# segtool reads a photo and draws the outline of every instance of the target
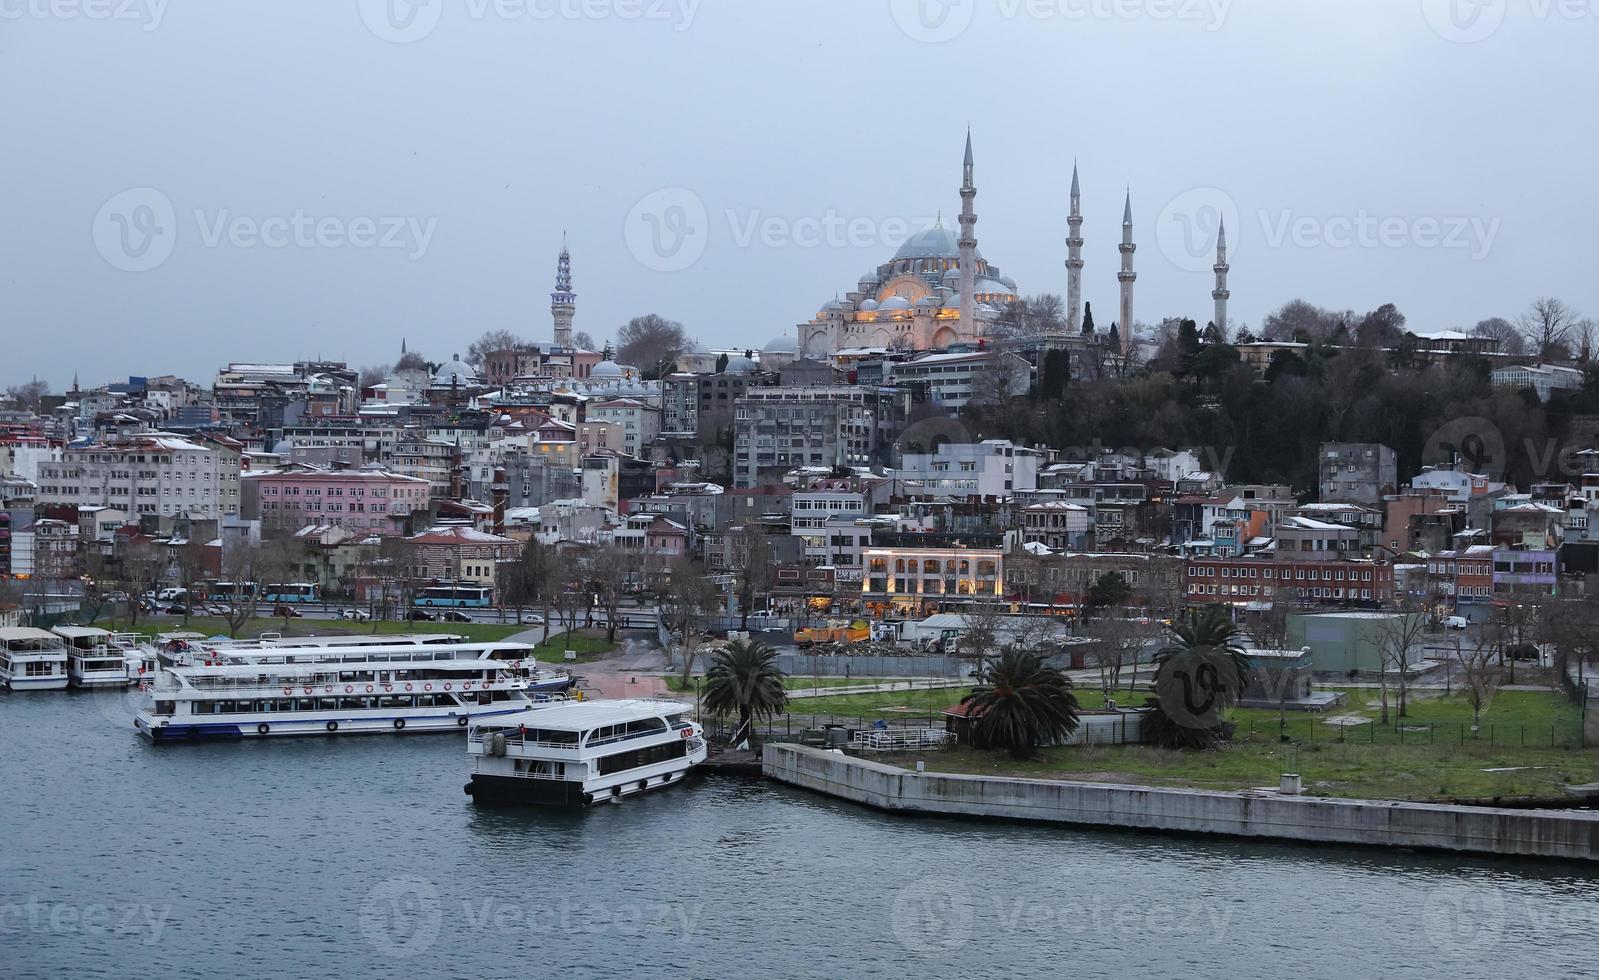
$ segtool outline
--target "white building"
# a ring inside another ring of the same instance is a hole
[[[1579,390],[1584,384],[1584,373],[1574,368],[1539,364],[1541,365],[1516,365],[1499,368],[1490,373],[1492,386],[1519,390],[1532,387],[1541,402],[1547,402],[1554,390]]]
[[[211,449],[171,435],[153,434],[111,444],[66,449],[60,462],[39,464],[39,504],[113,507],[134,515],[187,516],[194,519],[213,520],[239,513],[239,455]]]
[[[983,350],[958,353],[934,353],[906,362],[895,363],[890,370],[888,382],[898,384],[925,382],[932,402],[947,408],[961,408],[971,402],[991,404],[1009,397],[1026,394],[1031,387],[1032,367],[1025,359],[1015,354]]]
[[[975,444],[941,444],[931,453],[904,453],[902,466],[894,475],[900,480],[922,484],[929,493],[953,496],[1006,498],[1018,492],[1035,490],[1042,454],[1036,451],[1016,446],[1007,440],[988,440]]]
[[[870,529],[864,529],[864,534],[855,534],[855,520],[866,516],[865,496],[861,493],[847,490],[822,489],[794,493],[791,499],[791,534],[804,542],[806,561],[817,565],[839,564],[835,559],[840,550],[833,545],[834,539],[850,539],[842,546],[845,553],[853,556],[852,562],[857,568],[861,543],[870,539]]]
[[[620,427],[623,442],[617,448],[626,453],[636,457],[655,440],[661,430],[661,409],[634,398],[616,398],[588,405],[586,416],[590,420],[616,423]]]

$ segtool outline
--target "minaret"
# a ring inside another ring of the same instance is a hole
[[[959,220],[961,232],[959,240],[959,271],[961,332],[964,339],[977,339],[978,335],[975,313],[976,271],[976,247],[975,226],[977,218],[973,209],[976,192],[974,180],[974,161],[970,130],[968,130],[963,168],[963,181],[960,193],[962,200],[962,210]]]
[[[563,247],[559,255],[555,290],[551,296],[551,310],[554,322],[554,344],[558,347],[570,348],[572,344],[572,326],[575,315],[576,297],[572,287],[570,256],[566,246],[565,236],[563,232]]]
[[[1212,294],[1215,304],[1214,322],[1218,332],[1222,337],[1226,337],[1227,325],[1227,305],[1230,295],[1227,279],[1230,269],[1226,239],[1224,218],[1219,226],[1216,263],[1214,270],[1216,277],[1216,286]]]
[[[1069,253],[1066,265],[1068,272],[1067,297],[1067,332],[1072,336],[1079,332],[1082,305],[1081,292],[1081,275],[1084,264],[1081,253],[1084,242],[1081,235],[1082,222],[1079,180],[1077,166],[1074,162],[1070,194],[1069,236],[1066,241]]]
[[[1124,209],[1122,241],[1119,247],[1122,264],[1118,277],[1120,285],[1120,316],[1119,320],[1122,352],[1126,351],[1132,337],[1134,285],[1137,278],[1134,268],[1134,255],[1137,247],[1133,241],[1133,226],[1129,188]]]

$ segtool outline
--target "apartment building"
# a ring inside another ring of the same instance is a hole
[[[38,503],[117,508],[137,516],[187,517],[196,520],[219,520],[225,516],[238,516],[241,506],[239,484],[240,457],[237,453],[209,448],[166,433],[131,437],[114,443],[66,449],[59,462],[40,462]]]
[[[429,484],[424,480],[375,467],[354,469],[327,469],[293,464],[281,470],[244,474],[244,518],[261,520],[265,525],[298,529],[310,525],[334,526],[381,535],[404,534],[413,514],[429,510]]]

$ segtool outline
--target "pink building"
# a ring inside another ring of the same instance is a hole
[[[402,534],[412,514],[429,508],[429,481],[374,468],[328,470],[296,463],[280,470],[245,474],[241,482],[245,485],[244,515],[257,517],[265,524],[297,528],[311,524],[337,526],[384,535]]]

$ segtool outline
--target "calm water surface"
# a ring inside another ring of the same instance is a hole
[[[465,795],[464,740],[450,735],[149,747],[131,732],[132,698],[119,693],[0,694],[0,977],[262,978],[639,976],[772,977],[904,976],[1495,977],[1598,976],[1599,870],[1394,853],[1170,839],[972,822],[898,819],[773,785],[713,778],[667,793],[580,813],[476,808]]]

